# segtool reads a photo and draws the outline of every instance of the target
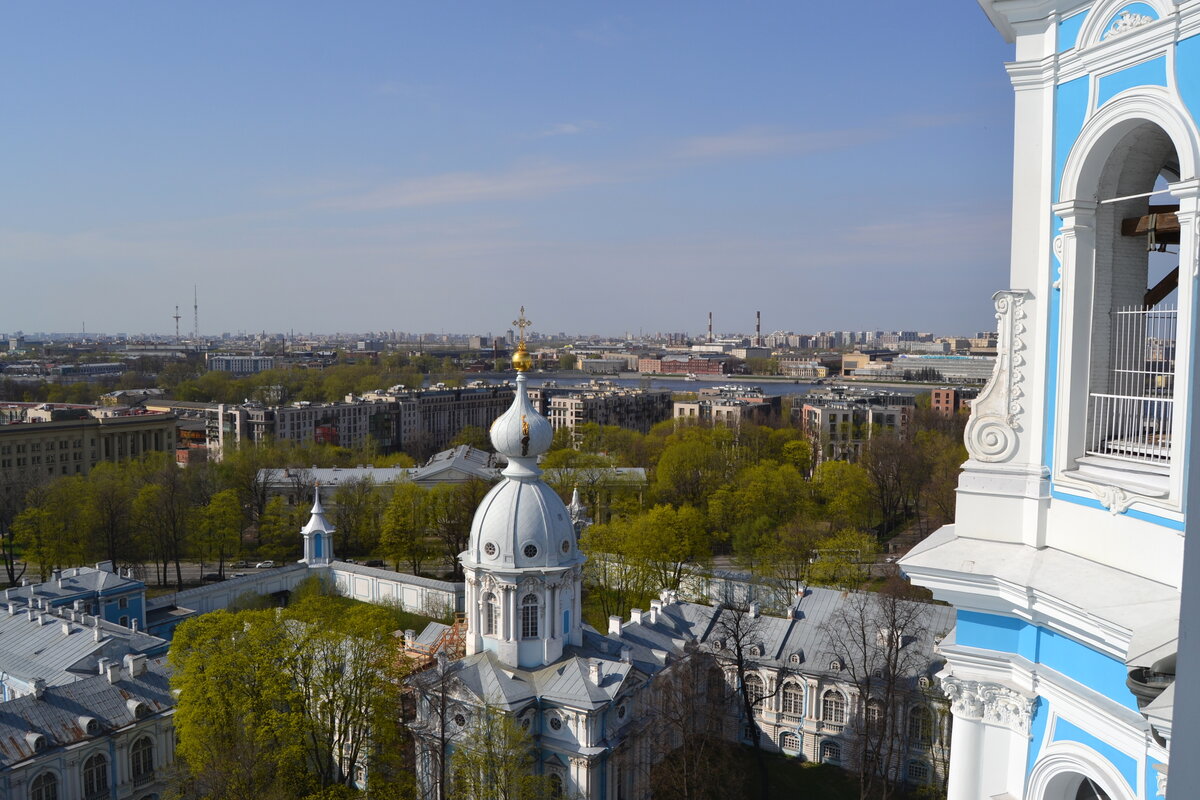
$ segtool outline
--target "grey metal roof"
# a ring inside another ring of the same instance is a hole
[[[4,598],[20,598],[41,597],[46,598],[52,602],[95,593],[106,596],[124,591],[135,591],[144,588],[144,584],[139,580],[122,576],[110,570],[88,567],[75,567],[62,570],[58,573],[60,578],[25,586],[15,587],[5,590]]]
[[[123,667],[116,682],[110,682],[108,676],[97,674],[64,686],[46,688],[40,698],[29,695],[0,704],[0,767],[10,767],[46,750],[97,737],[153,715],[173,709],[174,699],[169,686],[170,671],[165,658],[150,659],[141,675],[131,676]],[[30,733],[45,736],[45,748],[36,752]],[[98,722],[98,731],[89,734],[84,726],[87,716]],[[145,705],[141,717],[135,713],[137,701]]]
[[[163,639],[99,620],[100,640],[96,641],[97,619],[64,609],[71,619],[49,612],[35,612],[32,622],[25,607],[22,603],[0,603],[0,672],[25,682],[40,678],[50,686],[66,684],[96,672],[99,658],[118,660],[128,653],[160,653],[166,650],[168,643]],[[9,607],[15,607],[16,615],[10,615]]]
[[[799,602],[798,611],[792,618],[761,615],[753,625],[751,645],[761,646],[762,654],[754,657],[754,661],[765,666],[779,668],[789,666],[791,654],[800,654],[805,673],[826,673],[835,650],[829,639],[827,626],[852,595],[838,590],[810,587]],[[653,662],[654,651],[666,650],[673,655],[681,655],[685,641],[692,639],[702,645],[712,645],[721,635],[720,618],[735,612],[717,607],[684,602],[664,603],[657,622],[650,622],[650,612],[644,613],[640,623],[630,621],[623,624],[619,637],[604,637],[630,647],[635,661]],[[909,645],[927,653],[929,662],[935,661],[935,640],[954,626],[954,608],[930,603],[919,603],[925,635]]]

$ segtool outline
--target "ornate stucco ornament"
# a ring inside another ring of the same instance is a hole
[[[1105,41],[1125,34],[1137,28],[1155,21],[1155,18],[1148,15],[1139,14],[1126,10],[1119,14],[1101,36],[1101,41]]]
[[[1114,516],[1124,513],[1137,498],[1119,487],[1097,484],[1089,484],[1090,489],[1102,505]]]
[[[943,691],[951,703],[951,710],[954,715],[965,720],[981,720],[986,723],[998,725],[1027,737],[1030,733],[1034,700],[1020,692],[1000,684],[962,680],[952,675],[940,676]]]
[[[998,355],[992,377],[972,407],[972,415],[965,429],[964,440],[971,458],[983,462],[1002,462],[1011,458],[1017,447],[1017,433],[1020,429],[1019,416],[1024,411],[1020,401],[1024,394],[1021,384],[1024,379],[1025,358],[1023,352],[1026,348],[1023,337],[1026,331],[1024,304],[1030,293],[1025,290],[1004,290],[993,295],[998,323]]]

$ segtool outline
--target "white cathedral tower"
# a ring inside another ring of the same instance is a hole
[[[1200,468],[1200,124],[1200,2],[1185,0],[979,0],[992,22],[1015,47],[1015,60],[1005,66],[1016,92],[1011,287],[994,296],[1000,335],[996,373],[975,404],[965,433],[969,459],[959,480],[956,522],[937,531],[902,559],[902,570],[956,608],[956,626],[940,644],[948,665],[940,676],[954,713],[949,800],[1150,800],[1200,797],[1200,540]]]
[[[314,502],[310,512],[310,518],[301,531],[303,538],[303,557],[302,562],[310,566],[327,566],[334,560],[332,536],[336,528],[326,520],[320,498],[320,487],[318,483],[314,488]]]
[[[523,335],[513,360],[518,373],[514,405],[491,426],[490,436],[494,449],[509,460],[501,481],[487,494],[477,511],[472,524],[468,549],[460,557],[466,580],[467,656],[490,650],[502,663],[521,668],[537,668],[560,659],[565,645],[581,645],[581,567],[585,558],[576,546],[576,534],[569,511],[554,490],[541,480],[537,458],[549,449],[554,434],[549,421],[535,410],[527,395],[525,372],[531,363],[523,340],[525,321],[523,308],[519,325]]]

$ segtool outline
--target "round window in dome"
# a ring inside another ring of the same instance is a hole
[[[550,720],[550,724],[551,728],[557,731],[561,729],[562,725],[561,720],[556,717],[552,717]]]
[[[525,557],[531,559],[537,556],[538,552],[538,548],[533,544],[526,544],[523,549],[523,553]]]
[[[568,553],[570,549],[570,545],[568,541],[563,540],[561,544],[561,550],[564,554]]]
[[[455,724],[459,727],[465,726],[466,720],[464,715],[460,713],[455,715],[454,720]]]
[[[495,543],[491,542],[487,542],[484,546],[484,553],[489,557],[495,557],[497,550]]]
[[[627,711],[627,705],[621,705],[618,709],[617,715],[619,719],[623,719],[626,715]]]

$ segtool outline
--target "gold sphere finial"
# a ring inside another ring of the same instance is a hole
[[[512,362],[515,369],[519,372],[527,372],[532,365],[532,359],[527,350],[525,340],[525,328],[532,324],[525,316],[525,308],[521,305],[519,318],[512,323],[519,331],[519,342],[513,357]]]

